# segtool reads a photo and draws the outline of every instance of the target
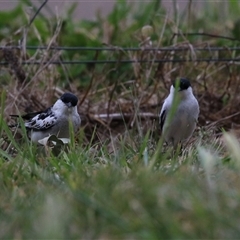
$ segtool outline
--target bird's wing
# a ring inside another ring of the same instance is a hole
[[[40,112],[27,122],[25,122],[25,127],[29,129],[40,130],[44,130],[48,129],[52,127],[56,124],[57,118],[53,111],[52,112],[52,107],[51,107],[46,110],[42,112]],[[27,116],[28,114],[24,116],[26,120],[28,118]]]
[[[162,109],[161,113],[160,114],[160,125],[161,131],[163,129],[164,121],[165,123],[167,113],[167,109]]]
[[[170,96],[168,96],[165,100],[162,107],[160,114],[160,126],[162,131],[164,124],[166,120],[167,115],[171,106],[171,101],[172,101]]]

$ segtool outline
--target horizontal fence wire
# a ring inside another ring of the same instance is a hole
[[[153,57],[153,60],[141,59],[124,59],[102,60],[78,60],[66,61],[62,60],[46,61],[33,60],[27,61],[20,61],[20,64],[27,65],[32,65],[55,64],[55,65],[62,64],[70,65],[73,64],[104,64],[121,63],[125,64],[134,63],[145,63],[149,62],[154,63],[160,63],[171,62],[175,63],[194,62],[217,62],[236,63],[240,61],[240,57],[231,58],[218,57],[214,56],[197,58],[196,56],[192,58],[188,57],[184,58],[178,56],[174,56],[172,53],[175,52],[179,52],[188,51],[192,53],[199,51],[199,52],[218,53],[223,52],[232,53],[240,50],[240,47],[215,47],[211,46],[199,47],[193,47],[191,44],[191,47],[158,47],[160,48],[152,47],[114,47],[87,47],[77,46],[73,47],[61,46],[27,46],[23,47],[19,45],[20,46],[0,46],[0,50],[12,50],[16,49],[20,51],[24,49],[29,50],[36,50],[59,51],[93,51],[97,52],[104,51],[111,51],[120,52],[118,51],[127,52],[138,52],[151,51],[156,53],[167,52],[172,54],[167,58],[159,59]],[[0,65],[8,65],[8,61],[1,61]]]
[[[75,64],[102,64],[121,63],[125,64],[134,63],[150,63],[148,62],[156,63],[160,63],[171,62],[175,63],[194,62],[227,62],[229,63],[240,62],[240,57],[238,60],[237,58],[231,59],[209,59],[205,58],[207,59],[197,59],[193,60],[181,59],[173,59],[153,60],[119,60],[121,61],[115,60],[93,60],[73,61],[35,61],[29,62],[25,61],[21,62],[21,64],[26,65],[41,65],[50,64],[57,65],[64,64],[68,65]],[[0,62],[0,65],[8,65],[8,62]]]
[[[203,47],[193,47],[192,45],[192,48],[188,47],[158,47],[160,48],[152,47],[120,47],[116,46],[108,47],[86,47],[78,46],[74,47],[58,46],[28,46],[24,47],[20,46],[0,46],[0,50],[9,49],[18,49],[20,50],[24,48],[30,50],[57,50],[74,51],[78,50],[85,51],[115,51],[119,50],[124,51],[188,51],[192,50],[197,51],[210,51],[208,52],[215,51],[233,51],[240,50],[240,47],[209,47],[211,46]]]

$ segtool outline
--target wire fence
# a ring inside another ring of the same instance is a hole
[[[5,61],[0,61],[0,66],[11,64],[13,65],[18,64],[26,65],[55,64],[67,64],[65,65],[74,64],[102,64],[121,63],[125,64],[136,63],[144,63],[148,62],[155,63],[162,63],[171,62],[175,63],[192,62],[222,62],[230,64],[238,64],[240,58],[236,53],[240,48],[240,47],[216,47],[205,44],[204,47],[195,47],[190,44],[186,44],[184,46],[176,46],[156,48],[152,47],[128,47],[128,48],[116,46],[98,47],[86,47],[78,46],[74,47],[60,46],[25,46],[23,43],[24,37],[22,37],[16,46],[0,46],[0,51],[12,50],[16,49],[26,53],[26,50],[33,50],[62,51],[95,51],[95,59],[74,60],[70,61],[56,59],[52,60],[42,61],[36,59],[24,60],[19,61],[19,59],[11,55],[6,58],[5,56]],[[153,52],[154,54],[152,58],[144,59],[138,56],[133,59],[125,57],[123,60],[121,55],[119,58],[102,60],[98,59],[97,53],[106,51],[124,52]],[[179,35],[184,36],[205,36],[213,38],[224,39],[239,43],[239,39],[226,36],[221,36],[209,33],[201,33],[197,32],[191,33],[187,32],[187,33],[182,32],[180,33],[174,33],[172,38]],[[43,8],[49,0],[46,0],[41,3],[39,7],[35,8],[35,12],[32,16],[27,26],[29,28]],[[186,56],[181,56],[172,53],[187,52],[187,51],[191,53]],[[225,56],[218,57],[223,51],[229,53]],[[204,52],[207,56],[199,54],[195,54],[198,52]],[[13,61],[9,63],[8,59]],[[161,54],[158,53],[165,53],[165,55]]]
[[[156,63],[162,63],[171,62],[175,63],[194,62],[225,62],[230,64],[239,63],[240,61],[240,54],[239,56],[235,53],[240,50],[240,47],[214,47],[210,46],[200,47],[193,47],[191,44],[191,47],[158,47],[160,48],[152,47],[114,47],[116,46],[108,47],[87,47],[77,46],[73,47],[61,46],[20,46],[0,46],[0,50],[21,50],[19,51],[31,50],[62,51],[68,52],[69,51],[81,52],[84,51],[89,51],[97,53],[104,52],[117,52],[115,53],[123,52],[127,53],[132,52],[151,52],[156,55],[157,54],[165,53],[164,57],[154,57],[151,59],[126,59],[127,57],[125,55],[125,59],[119,58],[102,60],[98,59],[82,60],[56,60],[42,61],[34,59],[24,61],[20,61],[20,64],[25,65],[52,64],[56,65],[61,64],[71,65],[72,64],[105,64],[120,63],[124,64],[137,63],[145,63],[149,62]],[[189,52],[191,55],[181,56],[176,54],[182,52]],[[7,65],[10,63],[7,61],[0,61],[0,65]],[[222,57],[223,53],[227,54],[230,57]],[[208,56],[198,56],[202,53]]]
[[[240,47],[214,47],[210,46],[204,47],[191,47],[193,48],[187,47],[158,47],[160,48],[152,47],[123,47],[116,46],[108,47],[87,47],[77,46],[73,47],[59,46],[28,46],[24,47],[15,45],[16,46],[0,46],[0,50],[9,49],[17,49],[21,50],[24,48],[30,50],[57,50],[74,51],[78,50],[85,51],[115,51],[119,50],[124,51],[188,51],[192,50],[197,51],[206,51],[210,52],[219,51],[233,51],[240,50]]]

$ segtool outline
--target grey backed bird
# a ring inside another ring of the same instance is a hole
[[[190,82],[187,78],[180,78],[180,80],[175,80],[170,88],[170,92],[168,96],[165,100],[162,107],[160,114],[160,126],[162,130],[162,134],[164,139],[168,144],[172,144],[175,149],[178,144],[188,141],[192,135],[195,129],[198,120],[199,112],[199,105],[197,100],[193,94],[192,88]],[[177,100],[174,107],[173,101],[174,103],[175,96]]]
[[[43,111],[33,113],[29,113],[20,117],[24,120],[24,124],[26,128],[28,135],[32,142],[37,142],[42,139],[50,135],[55,135],[60,138],[70,138],[69,125],[71,121],[73,127],[74,133],[80,128],[81,120],[77,108],[78,98],[74,94],[70,93],[64,93],[55,103],[55,104]],[[19,117],[16,115],[12,115],[10,116]]]

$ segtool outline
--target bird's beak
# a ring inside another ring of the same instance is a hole
[[[73,105],[69,102],[65,104],[68,106],[66,107],[71,108],[72,106]]]

